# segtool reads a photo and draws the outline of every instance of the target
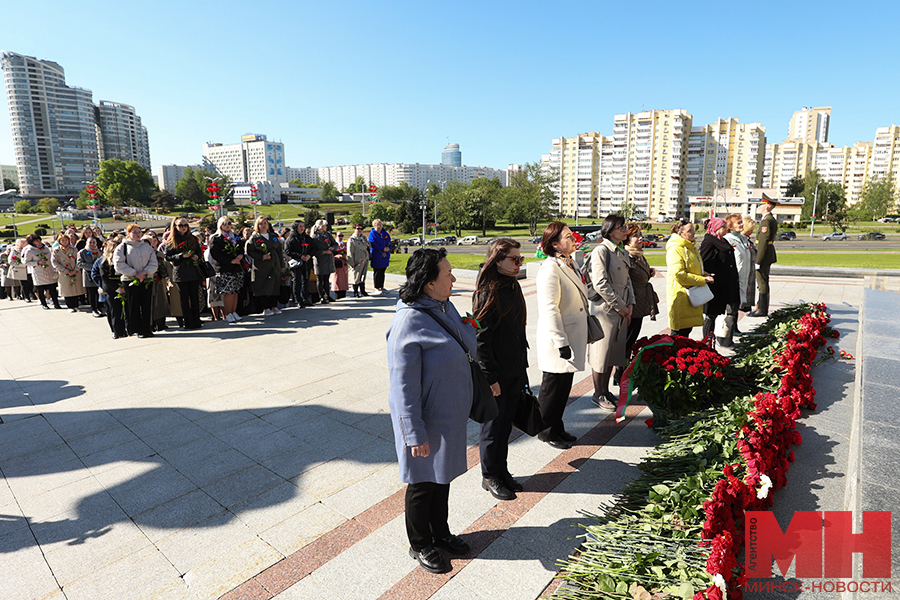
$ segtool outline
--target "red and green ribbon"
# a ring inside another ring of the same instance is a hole
[[[635,367],[641,360],[642,355],[645,350],[662,346],[670,346],[674,345],[674,340],[669,336],[665,336],[655,343],[646,345],[640,349],[622,375],[619,396],[619,400],[616,411],[616,423],[625,420],[624,413],[631,400],[633,392],[633,382],[630,376]]]

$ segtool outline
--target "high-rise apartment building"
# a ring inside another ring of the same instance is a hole
[[[546,166],[557,170],[559,178],[555,189],[559,202],[558,210],[563,214],[587,217],[597,213],[598,202],[600,149],[603,137],[595,131],[568,138],[562,137],[554,139]]]
[[[285,167],[285,171],[288,182],[299,180],[300,183],[305,184],[318,184],[318,169],[311,167],[299,168],[289,167]]]
[[[709,197],[729,187],[738,196],[748,196],[752,189],[761,188],[766,144],[765,129],[759,122],[740,124],[736,118],[719,119],[713,124],[692,127],[688,142],[685,176],[685,196],[690,197]]]
[[[870,177],[876,179],[883,179],[889,172],[893,173],[895,182],[900,175],[900,126],[893,125],[889,127],[880,127],[876,129],[872,153],[872,159]]]
[[[150,169],[148,134],[131,106],[102,102],[100,106],[94,106],[91,91],[66,84],[64,68],[57,63],[3,50],[0,60],[4,72],[18,175],[21,193],[26,196],[57,196],[76,195],[84,188],[85,182],[94,179],[101,159],[116,158],[136,161]],[[130,129],[126,122],[130,119],[135,126],[134,135],[126,141]],[[119,106],[129,108],[121,114]]]
[[[134,107],[124,104],[105,101],[100,101],[99,105],[95,106],[95,120],[99,126],[98,133],[100,161],[115,158],[122,160],[133,160],[149,171],[151,167],[147,129],[141,124],[141,119],[135,112]]]
[[[2,180],[9,180],[13,184],[12,188],[18,189],[19,183],[18,177],[18,173],[17,169],[15,165],[0,165],[0,172],[2,172]]]
[[[826,144],[828,141],[831,107],[819,107],[813,108],[803,107],[800,111],[796,111],[790,120],[787,140],[801,140],[813,144]]]
[[[455,166],[457,167],[462,166],[462,157],[459,145],[457,144],[447,144],[443,150],[441,163],[442,165]]]
[[[818,150],[818,144],[800,139],[790,139],[780,143],[771,143],[766,145],[762,188],[778,188],[784,197],[789,181],[795,177],[804,178],[809,171],[815,166],[816,154]]]
[[[507,186],[507,171],[480,166],[453,166],[438,164],[377,163],[368,164],[322,167],[318,169],[318,183],[331,182],[340,190],[346,188],[356,182],[357,177],[362,177],[366,184],[373,184],[377,186],[397,186],[404,182],[421,190],[425,190],[429,182],[441,186],[454,180],[468,185],[476,178],[498,179],[502,186]]]

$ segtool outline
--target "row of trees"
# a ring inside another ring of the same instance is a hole
[[[801,219],[805,221],[812,219],[814,207],[816,212],[815,220],[828,222],[835,229],[845,229],[844,221],[848,219],[867,221],[881,218],[888,214],[900,212],[897,201],[898,192],[893,173],[889,172],[883,177],[870,179],[863,188],[860,199],[854,206],[848,208],[844,187],[838,183],[830,182],[822,178],[817,170],[813,169],[804,178],[794,177],[788,183],[786,195],[790,197],[803,197],[805,201],[802,210]]]
[[[372,207],[369,218],[392,222],[404,233],[414,233],[422,227],[422,200],[426,205],[426,221],[433,222],[436,204],[439,229],[454,232],[458,237],[463,229],[480,229],[484,235],[500,221],[514,225],[528,224],[532,236],[536,233],[539,222],[556,211],[556,199],[550,187],[557,178],[554,173],[544,173],[539,163],[529,163],[519,172],[513,173],[507,187],[502,187],[497,179],[477,178],[467,185],[457,181],[448,182],[443,189],[433,183],[424,192],[403,182],[400,186],[385,186],[378,190],[379,199],[396,203],[395,208],[385,203],[379,203]]]
[[[26,199],[20,200],[13,206],[16,213],[24,214],[37,213],[55,214],[60,205],[57,199],[48,197],[38,200],[36,204]]]

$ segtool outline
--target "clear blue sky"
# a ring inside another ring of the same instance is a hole
[[[892,3],[783,2],[507,2],[419,2],[304,1],[130,2],[53,0],[41,2],[8,2],[1,13],[3,49],[56,61],[66,69],[67,84],[92,89],[94,99],[133,104],[149,131],[152,165],[198,163],[204,141],[235,143],[244,132],[262,133],[285,143],[286,164],[297,167],[379,162],[437,163],[447,141],[461,144],[464,164],[496,167],[539,160],[554,137],[592,131],[611,134],[613,114],[646,109],[685,108],[697,124],[728,117],[766,125],[768,142],[784,140],[792,113],[804,106],[833,106],[830,141],[838,145],[873,140],[875,127],[900,123],[900,89],[896,26],[900,10]],[[7,110],[0,110],[0,163],[15,164]]]

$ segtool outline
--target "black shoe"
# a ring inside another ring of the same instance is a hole
[[[455,555],[465,555],[471,551],[470,547],[461,537],[451,534],[445,538],[435,540],[434,546]]]
[[[48,305],[44,304],[41,305],[42,309],[49,310],[50,307]]]
[[[409,547],[409,554],[412,558],[416,559],[422,568],[432,573],[442,574],[450,571],[451,567],[440,553],[432,544],[417,552],[413,548]]]
[[[147,338],[152,337],[155,335],[151,332],[146,332],[148,333],[138,333],[137,336],[139,338]]]
[[[563,441],[570,442],[574,442],[578,439],[577,438],[576,436],[566,431],[562,431],[559,435],[559,436]]]
[[[717,345],[726,348],[734,348],[734,343],[730,340],[726,338],[720,337],[716,337],[716,341]]]
[[[57,303],[54,304],[54,309],[63,309],[63,307]]]
[[[751,317],[768,317],[767,313],[762,313],[758,310],[754,310],[746,315],[746,316]]]
[[[115,333],[112,333],[112,339],[114,339],[114,340],[119,338],[119,335]]]
[[[552,439],[554,440],[546,440],[546,443],[552,447],[557,449],[564,450],[570,449],[572,447],[570,443],[562,440]]]
[[[503,478],[504,482],[508,488],[515,492],[522,492],[524,489],[523,485],[515,479],[512,475],[507,473]]]
[[[613,400],[618,400],[611,393],[607,392],[602,398],[596,396],[592,396],[591,401],[594,405],[605,410],[615,410],[617,405]]]
[[[483,478],[482,483],[482,488],[488,491],[496,498],[500,500],[512,500],[516,498],[516,494],[506,486],[505,482],[495,478]]]

